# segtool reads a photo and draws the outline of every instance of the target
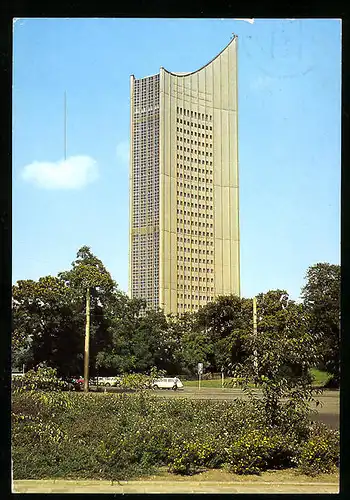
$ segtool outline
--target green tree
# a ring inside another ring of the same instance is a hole
[[[32,280],[20,280],[13,287],[12,311],[13,317],[12,356],[18,367],[21,362],[26,364],[27,370],[44,361],[50,366],[57,369],[60,375],[76,374],[81,371],[82,335],[79,335],[82,317],[76,306],[74,293],[63,281],[56,277],[48,276],[40,278],[37,282]]]
[[[137,298],[129,299],[126,294],[121,293],[119,294],[114,294],[113,299],[110,303],[108,314],[110,319],[109,333],[112,341],[108,344],[98,353],[96,361],[98,368],[106,373],[117,374],[131,372],[137,370],[138,364],[137,358],[133,348],[134,342],[134,336],[138,329],[141,317],[144,312],[146,305],[145,301]]]
[[[339,385],[340,373],[340,277],[340,266],[327,263],[318,263],[308,268],[306,275],[306,284],[302,290],[302,296],[305,307],[308,312],[310,321],[310,326],[318,340],[318,352],[320,361],[318,367],[327,371],[333,375],[335,384]]]
[[[194,330],[205,332],[210,337],[210,342],[213,346],[211,350],[212,355],[211,362],[211,367],[213,371],[220,371],[222,366],[226,369],[231,369],[233,365],[244,360],[246,354],[244,350],[244,337],[246,333],[252,326],[252,301],[233,295],[217,297],[215,301],[210,302],[201,308],[194,314],[195,321]]]
[[[246,358],[244,365],[236,365],[236,376],[243,379],[243,384],[246,389],[249,381],[256,376],[256,361],[258,369],[258,381],[263,393],[267,418],[272,426],[277,425],[285,403],[281,404],[283,399],[287,400],[287,406],[293,414],[305,419],[309,413],[308,402],[313,398],[313,391],[309,374],[309,370],[314,365],[317,358],[317,349],[314,335],[310,328],[306,309],[304,305],[287,299],[287,293],[283,290],[277,290],[257,295],[258,332],[256,336],[252,333],[245,335],[245,350],[251,354]]]
[[[181,360],[182,370],[186,374],[196,374],[198,362],[202,362],[206,370],[210,369],[212,365],[213,353],[213,343],[207,328],[199,326],[197,322],[196,313],[185,313],[178,317],[178,327],[180,332],[181,340],[177,355],[179,360]]]
[[[112,279],[110,274],[106,269],[101,260],[96,257],[88,246],[83,246],[78,250],[76,259],[72,264],[72,270],[59,273],[59,277],[70,287],[80,295],[81,299],[85,298],[85,311],[86,315],[85,326],[84,370],[84,391],[88,392],[90,353],[90,306],[91,296],[94,301],[94,307],[101,316],[103,313],[103,306],[111,297],[116,288],[116,284]]]
[[[192,322],[190,319],[190,315],[178,316],[170,313],[167,317],[167,328],[162,330],[156,358],[156,364],[159,369],[164,371],[170,375],[176,375],[188,371],[185,365],[182,352],[183,350],[183,335],[191,329]]]

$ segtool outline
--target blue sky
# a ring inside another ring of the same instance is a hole
[[[241,293],[246,297],[275,288],[286,288],[294,299],[298,298],[307,268],[318,262],[340,263],[340,191],[341,25],[339,20],[255,20],[253,24],[242,20],[140,19],[18,19],[14,25],[13,135],[13,283],[19,279],[34,279],[68,269],[80,246],[87,245],[102,260],[123,291],[128,290],[129,175],[129,78],[132,73],[138,78],[158,73],[161,66],[173,71],[194,71],[208,62],[227,45],[233,32],[238,34],[240,213],[241,255]],[[67,92],[67,163],[59,164],[64,158],[64,92]]]

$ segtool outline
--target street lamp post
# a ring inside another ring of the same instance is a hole
[[[86,394],[89,390],[89,379],[88,381],[89,373],[89,362],[90,340],[90,288],[88,287],[86,291],[86,324],[85,339],[84,362],[84,391]]]

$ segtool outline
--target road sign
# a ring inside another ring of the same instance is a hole
[[[203,374],[203,363],[198,363],[198,374]]]

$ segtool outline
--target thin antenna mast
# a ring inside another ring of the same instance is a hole
[[[66,90],[64,93],[64,160],[68,159],[67,158],[67,103]]]

